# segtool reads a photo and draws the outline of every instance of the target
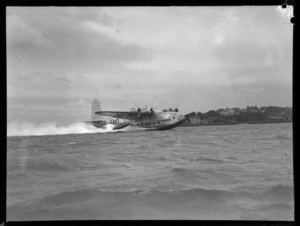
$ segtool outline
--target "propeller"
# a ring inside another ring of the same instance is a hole
[[[138,116],[139,118],[141,114],[141,108],[137,108]]]
[[[155,113],[154,110],[153,103],[151,102],[150,107],[150,111],[153,115]]]
[[[179,112],[179,104],[177,104],[175,108],[175,112]]]
[[[132,108],[137,110],[141,108],[136,104],[134,104],[135,108]]]

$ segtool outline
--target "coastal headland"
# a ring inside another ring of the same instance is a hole
[[[284,107],[272,106],[262,107],[258,108],[257,106],[248,106],[244,109],[236,108],[228,108],[215,110],[211,110],[205,113],[199,112],[192,112],[185,115],[186,120],[181,126],[200,126],[223,125],[249,124],[274,123],[283,123],[292,122],[293,116],[293,109],[290,107]]]

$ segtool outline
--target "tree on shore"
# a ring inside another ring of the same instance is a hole
[[[217,117],[220,115],[216,112],[217,111],[212,110],[208,111],[208,112],[203,114],[204,118]]]
[[[257,106],[247,106],[246,111],[235,111],[236,113],[232,115],[233,114],[224,115],[219,113],[221,109],[216,110],[211,110],[205,113],[197,112],[192,112],[186,115],[186,119],[188,123],[192,123],[190,119],[193,118],[197,118],[202,120],[206,120],[210,121],[212,118],[216,118],[212,122],[219,123],[238,123],[259,122],[266,121],[270,120],[270,115],[271,117],[275,115],[277,115],[282,117],[287,120],[291,120],[292,118],[292,108],[286,108],[273,106],[265,107],[258,108]],[[249,109],[256,109],[256,111],[252,111]]]

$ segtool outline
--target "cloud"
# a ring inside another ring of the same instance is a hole
[[[79,98],[75,101],[73,101],[68,104],[69,106],[73,106],[86,107],[86,106],[92,104],[90,103],[84,98]]]
[[[14,56],[15,63],[19,61],[15,58],[22,55],[27,67],[37,62],[44,68],[48,68],[49,70],[55,66],[59,71],[74,69],[81,69],[86,67],[101,68],[101,66],[110,64],[117,65],[132,61],[141,61],[149,59],[145,49],[135,44],[124,44],[111,35],[111,30],[113,30],[114,23],[112,18],[108,16],[99,8],[83,8],[83,9],[64,7],[33,7],[27,8],[9,7],[7,11],[9,12],[7,18],[7,38],[8,54]],[[91,29],[91,26],[96,27],[105,27],[106,29],[99,30]]]
[[[58,84],[58,85],[60,84],[64,85],[64,83],[70,83],[71,81],[71,80],[65,77],[59,75],[55,75],[50,72],[46,73],[36,72],[38,71],[33,71],[33,73],[27,75],[26,78],[29,78],[33,83],[35,82],[42,81],[46,84],[49,85],[49,82],[54,82]]]
[[[66,124],[74,122],[82,122],[90,119],[90,113],[91,99],[82,98],[62,97],[49,96],[45,97],[41,96],[37,96],[33,97],[8,97],[7,104],[7,121],[10,122],[26,120],[40,123],[52,121],[61,124]]]
[[[117,110],[128,109],[137,105],[152,104],[158,108],[182,103],[181,108],[187,113],[196,109],[203,111],[220,107],[252,105],[291,102],[292,76],[292,26],[276,6],[266,7],[244,7],[78,7],[7,7],[7,37],[8,97],[39,97],[43,99],[30,102],[38,114],[62,114],[69,120],[77,113],[78,120],[85,111],[89,119],[90,110],[88,102],[97,96],[103,104],[104,109]],[[56,105],[52,97],[69,100]],[[39,101],[45,101],[50,106],[40,106]],[[51,111],[51,103],[56,108]]]
[[[117,78],[110,78],[115,75],[119,76],[125,73],[130,75],[129,71],[119,70],[117,74],[113,71],[119,68],[124,69],[128,63],[135,62],[148,61],[151,56],[146,48],[134,43],[124,42],[117,36],[119,31],[117,25],[118,21],[107,15],[101,8],[93,7],[83,7],[79,8],[67,7],[7,7],[7,55],[9,96],[23,95],[28,96],[40,95],[45,96],[90,96],[98,90],[100,85],[108,81],[113,84]]]
[[[47,39],[41,31],[27,24],[23,19],[18,16],[14,14],[13,14],[8,17],[7,23],[7,27],[8,47],[12,47],[20,51],[30,48],[42,48],[53,47],[54,43],[49,39]]]
[[[282,24],[276,14],[275,10],[271,11],[267,8],[258,8],[254,10],[247,10],[240,8],[231,9],[229,12],[225,11],[223,17],[221,15],[219,23],[216,23],[214,28],[216,37],[214,41],[215,45],[212,49],[212,57],[217,60],[219,65],[223,67],[252,67],[263,66],[263,64],[272,64],[280,67],[287,60],[291,61],[291,52],[285,49],[291,49],[292,41],[288,42],[286,36],[292,37],[291,29],[290,29]],[[278,30],[282,29],[280,33]],[[272,18],[274,21],[270,21]]]

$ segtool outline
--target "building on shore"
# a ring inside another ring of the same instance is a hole
[[[283,116],[275,115],[268,115],[267,118],[267,120],[274,121],[282,121],[286,120]]]

